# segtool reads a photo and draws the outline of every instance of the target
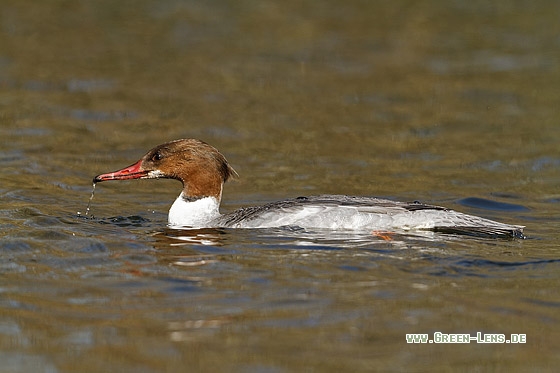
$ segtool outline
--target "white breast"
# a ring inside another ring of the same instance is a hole
[[[195,228],[208,227],[210,222],[220,216],[219,211],[219,201],[214,197],[206,197],[193,201],[187,201],[181,193],[170,208],[168,218],[168,224],[171,226],[191,227]]]

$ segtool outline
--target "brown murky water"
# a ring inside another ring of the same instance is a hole
[[[3,2],[0,6],[0,251],[0,359],[3,372],[119,371],[124,372],[197,371],[277,372],[300,371],[375,371],[489,370],[498,371],[554,370],[558,365],[560,330],[559,169],[560,4],[552,1],[520,2],[401,1],[397,2],[339,1],[308,2],[236,1],[185,2],[163,1]],[[369,195],[434,203],[506,222],[526,225],[527,240],[501,241],[449,236],[397,236],[390,242],[374,236],[282,230],[216,230],[182,231],[166,229],[166,214],[181,185],[171,180],[98,184],[88,217],[84,217],[94,175],[131,164],[155,144],[182,137],[202,138],[222,151],[241,175],[241,180],[225,185],[223,210],[294,196],[324,193]],[[442,333],[526,334],[526,344],[406,344],[406,333]]]

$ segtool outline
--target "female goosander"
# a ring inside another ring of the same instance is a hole
[[[253,228],[266,228],[286,226],[294,226],[305,228],[345,229],[379,231],[404,230],[426,230],[440,232],[497,237],[523,237],[523,226],[505,224],[482,218],[461,213],[443,207],[428,205],[417,202],[407,203],[369,197],[358,197],[339,195],[325,195],[294,198],[255,207],[242,208],[226,215],[220,214],[219,209],[224,181],[239,176],[219,151],[205,142],[194,139],[180,139],[157,146],[132,165],[117,171],[98,175],[93,179],[94,183],[113,180],[172,178],[182,182],[183,190],[169,210],[168,221],[170,226],[198,228],[210,227]]]

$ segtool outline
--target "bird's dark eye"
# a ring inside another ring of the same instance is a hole
[[[160,160],[163,159],[163,156],[159,151],[157,152],[152,156],[151,160],[155,162]]]

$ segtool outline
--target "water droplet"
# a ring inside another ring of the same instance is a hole
[[[85,216],[89,216],[88,215],[90,211],[91,203],[94,196],[94,193],[96,184],[95,181],[92,185],[92,192],[88,202],[85,214]],[[79,211],[78,214],[80,214]]]

